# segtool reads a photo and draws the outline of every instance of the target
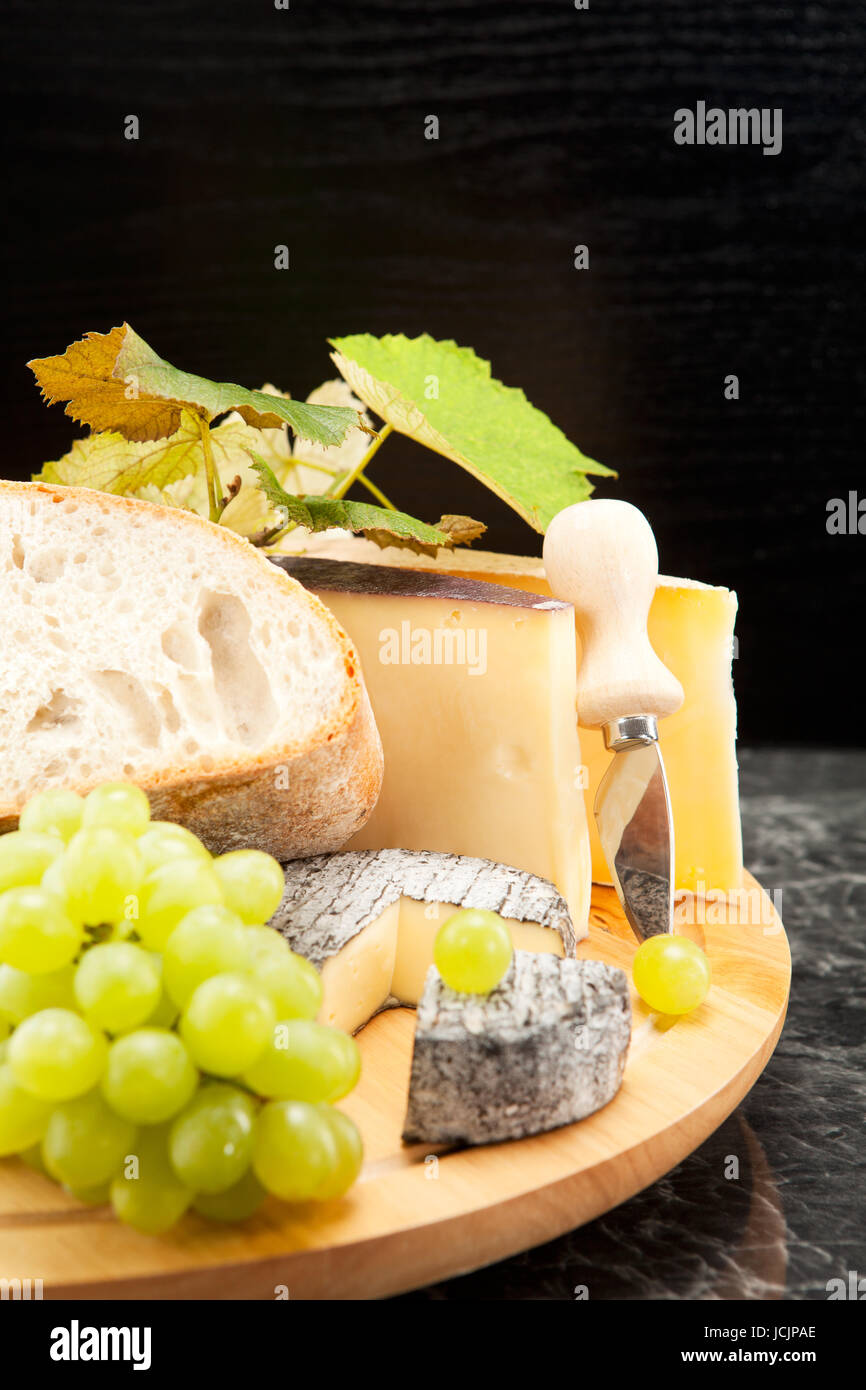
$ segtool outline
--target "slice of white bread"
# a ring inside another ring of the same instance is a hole
[[[382,749],[355,650],[327,608],[244,539],[191,513],[79,488],[0,482],[0,830],[11,829],[28,798],[47,786],[67,786],[82,792],[106,779],[128,779],[147,790],[155,817],[188,825],[215,853],[237,846],[256,846],[284,859],[337,849],[364,823],[375,805],[382,779]]]

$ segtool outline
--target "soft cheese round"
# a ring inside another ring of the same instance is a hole
[[[431,967],[418,1009],[404,1141],[443,1144],[482,1144],[520,1138],[575,1122],[610,1102],[621,1084],[631,1032],[631,1009],[627,976],[623,970],[599,961],[565,959],[516,950],[512,966],[500,985],[486,996],[465,995],[449,988]]]
[[[321,855],[285,864],[286,885],[283,899],[271,923],[286,936],[292,948],[320,966],[379,917],[387,907],[403,897],[430,904],[443,903],[498,912],[501,916],[549,928],[560,934],[564,955],[574,955],[576,935],[566,902],[552,883],[513,867],[470,856],[397,849],[384,849]]]

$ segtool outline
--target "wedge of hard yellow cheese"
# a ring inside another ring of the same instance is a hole
[[[590,902],[590,850],[582,788],[582,755],[574,711],[576,696],[575,630],[571,605],[526,592],[441,574],[301,557],[281,561],[292,575],[323,600],[348,632],[358,652],[383,745],[385,768],[382,789],[369,823],[344,848],[429,850],[476,857],[513,866],[554,883],[567,901],[578,935],[585,935]]]
[[[742,851],[735,744],[736,710],[731,674],[737,600],[734,592],[684,579],[660,576],[649,616],[649,636],[657,655],[682,684],[686,696],[680,710],[659,723],[660,741],[670,788],[675,830],[675,883],[678,888],[699,893],[739,888],[742,878]],[[312,538],[308,554],[443,573],[547,596],[551,595],[541,559],[478,551],[441,552],[435,560],[393,548],[382,550],[370,542],[338,532]],[[597,834],[592,808],[595,792],[610,760],[600,732],[581,729],[580,738],[592,856],[592,875],[596,882],[610,882],[610,876]],[[576,636],[576,650],[580,660],[580,638]]]

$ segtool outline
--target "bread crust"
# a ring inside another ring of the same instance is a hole
[[[336,707],[307,740],[269,746],[247,757],[219,759],[206,767],[195,757],[183,769],[167,768],[135,779],[150,798],[154,818],[172,820],[189,827],[215,854],[239,847],[258,847],[282,859],[299,858],[339,848],[367,820],[377,802],[383,775],[382,749],[356,651],[329,609],[314,595],[274,565],[245,539],[190,512],[83,488],[0,480],[0,494],[40,494],[57,503],[70,497],[104,512],[149,510],[160,524],[178,525],[184,531],[198,527],[218,535],[224,545],[243,549],[245,561],[260,564],[270,583],[301,594],[340,648],[346,679]],[[15,828],[22,805],[9,800],[0,785],[0,833]],[[83,795],[97,782],[86,784],[64,783]]]

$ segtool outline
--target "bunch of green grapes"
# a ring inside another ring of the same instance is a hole
[[[362,1162],[361,1139],[352,1120],[333,1106],[357,1084],[361,1058],[353,1037],[315,1022],[323,996],[319,974],[266,923],[283,895],[280,863],[258,850],[237,850],[215,858],[191,832],[173,823],[151,821],[147,796],[131,783],[101,784],[85,798],[58,788],[39,793],[23,809],[18,830],[0,837],[0,1155],[18,1154],[87,1203],[110,1201],[119,1219],[151,1234],[168,1230],[190,1206],[214,1220],[240,1220],[253,1213],[268,1192],[289,1202],[341,1197],[356,1179]]]

